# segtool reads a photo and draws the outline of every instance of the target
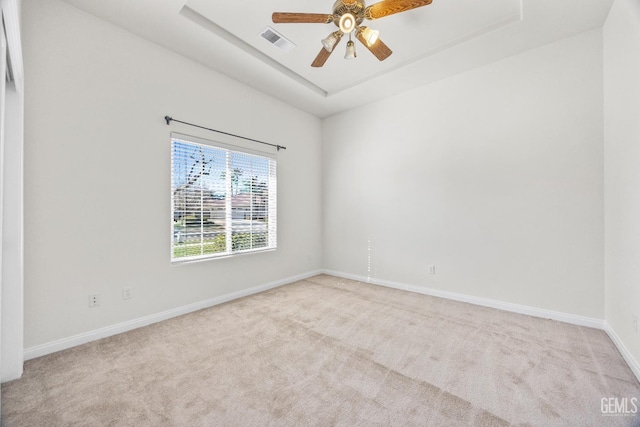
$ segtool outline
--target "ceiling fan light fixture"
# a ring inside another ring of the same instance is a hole
[[[351,33],[354,29],[356,25],[356,17],[351,13],[344,13],[340,18],[339,22],[339,26],[340,30],[341,31],[345,34]]]
[[[361,27],[361,33],[366,43],[369,47],[373,45],[378,39],[379,35],[379,31],[377,30],[373,30],[367,27]]]
[[[322,44],[325,49],[329,52],[332,52],[333,49],[339,40],[339,38],[337,34],[336,33],[332,33],[324,39],[322,40]]]
[[[356,58],[355,43],[351,40],[348,41],[346,50],[345,59],[352,59]]]

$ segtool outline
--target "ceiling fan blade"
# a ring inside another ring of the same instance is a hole
[[[327,51],[326,49],[322,48],[321,50],[311,65],[313,67],[322,67],[331,54],[332,52]]]
[[[378,38],[371,46],[368,45],[364,37],[361,32],[357,32],[356,36],[359,41],[380,61],[384,61],[386,59],[392,54],[392,50],[384,43]]]
[[[336,46],[340,43],[341,39],[341,36],[336,42],[331,51],[328,51],[323,47],[311,65],[313,67],[322,67],[325,63],[329,57],[336,48]]]
[[[333,22],[333,15],[327,14],[303,13],[295,13],[277,12],[272,13],[272,19],[273,23],[329,23]]]
[[[377,19],[398,13],[406,11],[431,4],[433,0],[385,0],[367,7],[365,10],[365,17],[370,20]]]

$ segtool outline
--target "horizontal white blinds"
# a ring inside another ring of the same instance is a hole
[[[225,146],[208,145],[183,138],[172,137],[172,236],[171,255],[172,261],[185,261],[276,248],[277,244],[276,173],[276,159],[240,150],[233,150]]]

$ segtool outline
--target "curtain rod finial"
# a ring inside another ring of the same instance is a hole
[[[172,117],[168,116],[165,116],[164,118],[165,120],[167,125],[169,125],[172,120],[173,120]]]

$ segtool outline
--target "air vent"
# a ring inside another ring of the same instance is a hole
[[[276,31],[273,28],[266,26],[260,34],[260,36],[275,46],[286,52],[291,50],[297,46],[292,42]]]

